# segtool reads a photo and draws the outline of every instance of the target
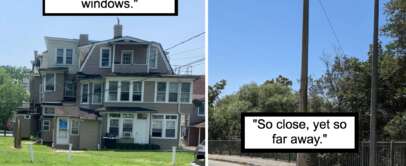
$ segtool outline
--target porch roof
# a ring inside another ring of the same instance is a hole
[[[158,110],[148,109],[150,108],[138,107],[105,107],[105,109],[103,110],[99,110],[102,112],[155,112]]]

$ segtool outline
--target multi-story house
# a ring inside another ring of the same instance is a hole
[[[64,148],[71,144],[76,149],[93,149],[102,144],[103,137],[114,138],[120,143],[157,144],[163,149],[179,145],[181,136],[181,116],[187,116],[195,109],[192,101],[193,91],[193,82],[199,76],[187,75],[179,75],[175,74],[169,62],[166,52],[158,42],[144,40],[129,36],[122,36],[123,28],[122,24],[115,24],[113,38],[101,41],[89,40],[87,34],[81,34],[79,39],[71,39],[51,37],[45,37],[45,41],[47,50],[40,54],[36,54],[33,63],[33,74],[31,80],[32,110],[40,115],[37,119],[39,126],[38,136],[45,142],[51,143],[58,148]]]

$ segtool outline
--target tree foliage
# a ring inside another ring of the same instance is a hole
[[[6,69],[2,68],[0,68],[0,122],[3,126],[3,128],[6,127],[6,124],[18,107],[21,106],[23,101],[27,99],[27,96],[26,91],[21,84],[17,79],[13,79],[7,71]]]

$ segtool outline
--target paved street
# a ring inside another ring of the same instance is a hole
[[[295,166],[295,163],[293,162],[281,161],[282,160],[267,159],[255,157],[240,156],[232,155],[223,155],[209,154],[209,165],[212,165],[212,161],[214,161],[215,164],[222,164],[234,166],[237,165],[246,165],[265,166]],[[228,162],[223,162],[226,161],[230,161],[230,163]],[[218,161],[223,161],[221,162],[216,162]]]

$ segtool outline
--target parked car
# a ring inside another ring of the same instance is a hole
[[[196,149],[195,156],[197,160],[201,159],[205,159],[205,141],[203,140],[197,147]]]

